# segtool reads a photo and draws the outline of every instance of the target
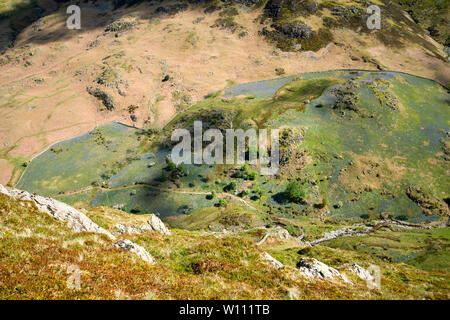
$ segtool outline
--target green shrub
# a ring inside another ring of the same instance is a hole
[[[224,187],[224,191],[226,192],[233,191],[236,189],[237,185],[238,184],[234,181],[231,182],[227,185]]]
[[[286,198],[291,201],[296,203],[303,202],[305,201],[307,194],[307,189],[304,187],[300,181],[293,181],[288,184],[286,189],[284,193]]]
[[[216,196],[216,191],[212,190],[214,191],[211,191],[211,192],[207,197],[208,200],[211,200],[215,198]]]
[[[167,167],[168,170],[171,171],[175,169],[176,167],[175,163],[171,161],[169,161]]]
[[[252,172],[249,172],[247,176],[248,176],[248,179],[253,181],[256,180],[256,179],[258,175],[259,174],[255,171],[250,171]]]
[[[371,217],[367,214],[364,214],[360,215],[360,218],[364,220],[366,220],[370,218]]]
[[[409,218],[405,215],[400,215],[396,217],[396,220],[403,221],[409,220],[407,219]]]
[[[258,186],[254,189],[254,192],[260,196],[262,196],[264,191]]]

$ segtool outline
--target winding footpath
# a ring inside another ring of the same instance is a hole
[[[375,232],[379,229],[383,227],[389,227],[393,226],[398,227],[404,229],[425,229],[444,228],[449,226],[450,221],[448,217],[442,221],[439,221],[439,223],[421,224],[413,224],[405,222],[387,219],[381,221],[377,221],[376,226],[367,226],[359,224],[350,227],[346,227],[328,232],[324,233],[321,238],[308,242],[312,246],[313,246],[336,239],[343,237],[364,236]],[[358,228],[363,229],[358,231]]]
[[[450,221],[448,216],[447,218],[436,223],[437,222],[426,224],[416,224],[389,219],[380,220],[373,226],[368,226],[361,224],[356,224],[352,226],[342,228],[324,233],[321,238],[314,240],[304,242],[314,246],[343,237],[354,237],[365,236],[375,232],[381,228],[394,226],[403,229],[425,229],[444,228],[450,225]],[[74,195],[96,189],[105,192],[117,190],[121,190],[134,188],[138,186],[142,186],[161,191],[183,194],[202,195],[208,195],[212,193],[204,191],[197,191],[159,187],[154,185],[143,183],[133,185],[127,185],[115,188],[109,188],[89,186],[85,188],[58,194],[58,197],[63,196]],[[261,213],[265,213],[261,210],[253,206],[250,202],[235,195],[223,192],[217,194],[217,198],[230,198],[243,204],[255,211]]]
[[[127,185],[114,188],[109,188],[89,186],[78,190],[64,192],[57,195],[54,197],[57,198],[63,196],[69,196],[78,194],[97,189],[97,190],[105,192],[111,191],[131,189],[140,186],[142,186],[161,191],[166,192],[177,193],[181,194],[204,195],[210,195],[212,192],[200,191],[195,191],[178,189],[170,188],[159,187],[151,184],[140,183],[133,185]],[[227,197],[242,203],[251,209],[260,213],[264,212],[254,206],[249,202],[235,195],[223,192],[220,193],[216,193],[218,198],[223,198]]]

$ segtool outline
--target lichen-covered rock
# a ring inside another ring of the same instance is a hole
[[[267,253],[265,251],[264,256],[264,260],[268,261],[269,263],[277,269],[283,268],[285,266],[282,263],[277,260]]]
[[[148,221],[146,225],[142,226],[142,229],[152,231],[159,232],[166,235],[171,235],[171,232],[165,225],[156,215],[152,214],[151,214]]]
[[[413,187],[411,186],[407,188],[406,193],[407,196],[420,207],[425,214],[430,215],[435,214],[447,216],[449,215],[449,207],[445,202],[438,199],[429,194],[419,187]]]
[[[447,57],[447,61],[449,61],[450,63],[450,47],[446,46],[444,49],[445,54],[446,52]]]
[[[298,262],[297,267],[303,275],[309,278],[320,278],[325,279],[327,278],[332,279],[340,277],[340,273],[337,269],[330,267],[314,258],[303,258]]]
[[[354,81],[350,80],[344,83],[336,88],[332,91],[333,95],[336,97],[336,101],[334,105],[333,104],[333,109],[344,110],[351,110],[357,113],[359,112],[357,105],[359,99],[359,95],[356,93],[356,89],[360,86]]]
[[[354,263],[348,267],[348,270],[355,274],[360,278],[363,280],[369,281],[373,281],[374,280],[373,276],[369,273],[369,271],[363,268],[357,264],[355,263]]]
[[[132,252],[139,256],[142,260],[151,264],[155,262],[153,257],[146,250],[146,249],[139,245],[127,239],[125,240],[120,240],[114,244],[117,248],[121,248],[121,249]]]
[[[125,21],[121,19],[119,19],[106,26],[105,31],[106,32],[120,32],[130,30],[136,25],[137,25],[137,22],[135,21]]]
[[[39,211],[47,213],[54,218],[67,223],[70,229],[74,232],[91,232],[104,234],[112,240],[117,239],[111,233],[95,224],[91,219],[81,212],[66,204],[51,198],[44,197],[28,193],[28,192],[15,189],[8,190],[0,185],[0,192],[15,199],[26,201],[31,201],[35,203]]]
[[[257,243],[257,245],[261,245],[270,237],[272,237],[278,239],[287,240],[292,238],[292,237],[286,229],[280,227],[276,227],[276,228],[269,229],[262,239]]]
[[[93,96],[102,101],[105,107],[110,111],[114,109],[115,109],[115,103],[113,99],[108,93],[104,91],[99,88],[96,88],[88,87],[87,90],[89,94]]]
[[[344,282],[351,283],[349,280],[336,269],[329,266],[313,258],[303,258],[298,262],[297,267],[302,274],[308,278],[313,279],[317,278],[322,279],[342,279]]]
[[[68,227],[75,233],[84,232],[88,232],[104,234],[110,239],[114,241],[118,239],[108,231],[94,223],[92,220],[83,213],[66,204],[51,198],[44,197],[29,193],[29,192],[13,189],[9,190],[0,184],[0,193],[18,200],[25,201],[31,201],[35,203],[39,211],[47,213],[54,218],[67,223]],[[134,253],[147,262],[154,263],[153,257],[142,247],[129,240],[120,240],[115,243],[115,246]]]
[[[293,22],[295,23],[288,23],[274,24],[273,27],[277,30],[281,32],[290,38],[297,38],[308,39],[314,35],[314,31],[307,25],[303,23],[297,22]]]

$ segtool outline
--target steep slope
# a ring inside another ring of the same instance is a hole
[[[450,1],[446,0],[393,0],[396,3],[413,18],[415,22],[419,24],[423,29],[427,30],[434,39],[445,46],[450,47],[450,36],[449,32],[450,28]]]
[[[111,240],[107,236],[91,233],[73,233],[61,222],[38,210],[33,202],[17,200],[0,193],[0,298],[5,299],[215,299],[291,299],[408,298],[447,299],[449,275],[443,271],[423,271],[407,265],[387,263],[365,254],[317,246],[309,252],[296,252],[303,247],[278,239],[259,248],[248,235],[172,230],[172,236],[148,231],[140,234],[120,235],[125,239],[132,240],[147,249],[155,258],[155,264],[149,264],[112,246]],[[99,208],[86,213],[95,221],[111,232],[118,232],[113,226],[118,222],[133,225],[139,224],[142,219],[113,209]],[[379,289],[367,290],[364,268],[375,263],[381,270],[381,285]],[[267,250],[283,262],[283,266],[262,250]],[[310,258],[315,257],[327,262],[330,266]],[[302,267],[295,267],[300,260]],[[327,277],[315,276],[321,273]]]
[[[28,161],[55,142],[81,134],[101,123],[116,121],[143,128],[161,128],[179,112],[208,94],[236,82],[241,83],[271,78],[277,74],[347,68],[356,69],[383,69],[407,72],[437,80],[446,85],[449,81],[449,68],[443,48],[398,9],[382,2],[377,2],[383,9],[381,30],[368,32],[364,22],[367,3],[363,1],[316,1],[308,12],[311,1],[290,1],[298,7],[293,9],[283,1],[147,1],[86,2],[82,4],[82,30],[70,30],[66,28],[66,2],[38,1],[4,1],[1,8],[0,67],[0,182],[15,185]],[[289,31],[295,30],[297,24],[307,24],[311,29],[310,38],[303,39],[304,35]],[[281,4],[280,12],[270,8],[277,8],[277,3]],[[356,12],[347,19],[349,11]]]

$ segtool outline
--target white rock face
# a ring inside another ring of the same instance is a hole
[[[9,196],[9,192],[4,186],[0,184],[0,193],[4,194],[8,196]]]
[[[329,266],[313,258],[302,258],[298,264],[297,267],[302,274],[308,278],[312,279],[316,278],[323,279],[337,279],[339,278],[345,281],[343,282],[352,283],[336,269]]]
[[[355,263],[352,264],[352,265],[348,267],[348,270],[356,274],[360,279],[368,281],[366,280],[372,281],[374,280],[373,276],[369,273],[369,271],[363,268],[362,267]]]
[[[276,269],[279,269],[285,266],[280,262],[267,253],[265,251],[264,255],[264,259],[272,264]]]
[[[140,246],[133,242],[127,239],[125,240],[120,240],[114,244],[115,246],[124,250],[132,252],[139,256],[142,260],[151,264],[155,262],[153,257],[141,246]]]
[[[89,232],[105,234],[107,236],[112,240],[117,239],[111,233],[95,224],[94,222],[83,213],[66,204],[48,197],[44,197],[28,193],[28,192],[15,189],[8,190],[1,185],[0,192],[9,196],[15,199],[26,201],[33,201],[41,212],[47,213],[55,219],[66,222],[71,230],[76,233],[81,232]]]
[[[337,269],[330,267],[314,258],[302,258],[298,264],[297,267],[300,271],[304,275],[309,278],[323,278],[321,279],[330,278],[336,278],[340,277],[340,273]]]
[[[278,239],[282,239],[286,240],[292,238],[287,230],[281,227],[276,227],[267,231],[267,232],[264,236],[257,244],[257,245],[261,245],[270,237],[274,237]]]
[[[94,223],[92,220],[83,213],[66,204],[51,198],[43,197],[28,193],[28,192],[15,189],[8,190],[0,184],[0,193],[1,193],[18,200],[29,201],[33,201],[41,212],[47,213],[54,218],[61,221],[66,222],[71,230],[76,233],[81,232],[88,232],[105,234],[109,238],[112,240],[118,239],[108,231]],[[115,245],[115,246],[134,253],[141,257],[145,262],[154,263],[153,257],[142,247],[129,240],[119,240]]]
[[[147,220],[147,225],[140,227],[144,230],[159,232],[166,235],[171,235],[171,232],[157,216],[153,214],[151,214],[148,221]]]

